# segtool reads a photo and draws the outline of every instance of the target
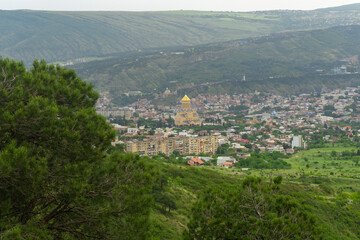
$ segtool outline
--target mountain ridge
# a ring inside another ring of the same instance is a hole
[[[3,34],[0,38],[0,56],[22,60],[27,64],[31,63],[35,58],[44,59],[49,62],[67,61],[78,58],[103,57],[125,52],[142,50],[152,48],[187,46],[227,41],[244,38],[262,36],[277,32],[303,30],[324,28],[339,25],[346,25],[360,23],[360,17],[356,11],[351,14],[347,11],[334,13],[319,11],[276,11],[250,12],[211,12],[189,11],[138,12],[69,12],[47,11],[17,10],[8,11],[0,10],[0,30]]]
[[[352,25],[319,30],[304,31],[273,34],[269,36],[215,43],[193,47],[186,47],[168,51],[157,51],[134,56],[116,57],[105,60],[86,63],[72,66],[86,80],[95,84],[96,88],[102,91],[111,91],[116,95],[132,90],[139,90],[146,93],[160,93],[168,87],[171,91],[195,88],[204,92],[215,92],[213,88],[224,89],[223,93],[239,89],[243,86],[250,90],[256,90],[255,86],[262,84],[267,86],[278,78],[277,82],[290,84],[302,80],[316,88],[323,84],[325,77],[331,75],[334,68],[347,64],[349,72],[358,73],[360,49],[359,41],[360,37],[360,25]],[[303,78],[320,79],[318,85]],[[343,81],[345,75],[338,75],[339,83]],[[297,85],[297,89],[286,88],[291,92],[298,90],[302,87]],[[336,81],[332,76],[331,85],[336,86]],[[247,82],[241,82],[245,74]]]

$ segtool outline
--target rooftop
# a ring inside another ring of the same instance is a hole
[[[190,102],[191,101],[189,97],[185,94],[186,95],[182,98],[181,102]]]

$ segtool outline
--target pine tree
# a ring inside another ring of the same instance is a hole
[[[151,200],[149,193],[151,186],[150,168],[136,155],[122,155],[116,152],[109,155],[107,152],[115,135],[111,127],[102,116],[97,115],[94,108],[98,95],[91,86],[80,79],[74,71],[52,65],[48,65],[43,61],[35,61],[31,70],[27,71],[22,63],[0,58],[0,239],[142,239],[146,238]]]

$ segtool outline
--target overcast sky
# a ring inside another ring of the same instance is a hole
[[[167,10],[201,10],[224,11],[246,11],[284,9],[299,9],[306,10],[336,6],[360,2],[359,1],[343,0],[266,0],[250,0],[246,1],[240,0],[0,0],[0,9],[8,10],[17,9],[51,10],[61,10],[72,11],[87,10],[94,11],[98,10],[117,11],[144,11]]]

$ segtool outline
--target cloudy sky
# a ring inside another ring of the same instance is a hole
[[[0,0],[0,9],[8,10],[13,9],[24,9],[47,10],[65,10],[69,11],[88,10],[93,11],[97,10],[118,11],[144,11],[167,10],[202,10],[225,11],[244,11],[263,10],[286,9],[299,9],[306,10],[336,6],[360,2],[359,1],[343,0],[266,0],[250,0],[246,1],[242,0]]]

